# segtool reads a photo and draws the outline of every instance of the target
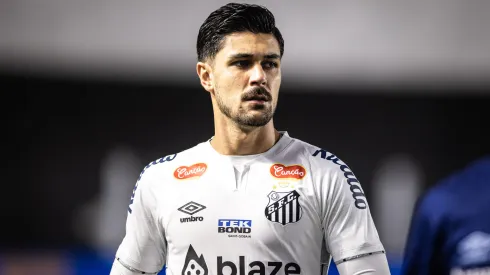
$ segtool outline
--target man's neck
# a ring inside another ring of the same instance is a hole
[[[257,127],[257,128],[245,130],[235,125],[227,125],[227,127],[221,127],[217,125],[215,127],[215,135],[211,141],[212,147],[219,153],[225,155],[250,155],[259,154],[268,151],[278,140],[281,134],[274,128],[272,119],[268,124],[262,127]]]

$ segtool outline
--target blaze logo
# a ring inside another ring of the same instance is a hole
[[[189,167],[187,166],[182,166],[178,168],[174,171],[174,177],[178,179],[186,179],[194,177],[199,177],[203,175],[206,171],[208,166],[204,163],[197,163]]]
[[[223,259],[223,256],[218,256],[216,265],[217,275],[275,275],[285,274],[284,275],[302,274],[301,268],[297,263],[291,262],[288,263],[271,261],[245,261],[250,257],[240,256],[238,257],[238,261],[227,261]],[[190,244],[185,260],[181,275],[207,275],[209,274],[207,265],[202,254],[198,256],[193,247]]]
[[[306,169],[300,165],[296,165],[286,166],[282,164],[273,164],[270,169],[270,171],[271,175],[277,178],[282,179],[299,179],[297,180],[304,178],[306,174]]]
[[[206,263],[203,256],[204,255],[198,256],[191,244],[189,247],[185,260],[185,262],[184,267],[182,271],[182,275],[208,275],[208,271]]]

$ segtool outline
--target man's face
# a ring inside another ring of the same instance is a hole
[[[243,32],[228,35],[223,42],[223,46],[214,59],[213,71],[214,93],[216,103],[220,111],[240,126],[251,127],[265,126],[272,118],[276,108],[281,81],[280,58],[280,47],[274,36],[270,34],[256,34],[249,32]]]

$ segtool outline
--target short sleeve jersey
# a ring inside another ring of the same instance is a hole
[[[115,255],[121,262],[138,270],[155,274],[165,265],[167,275],[214,275],[229,274],[236,275],[269,274],[320,274],[326,270],[331,259],[338,262],[373,253],[385,253],[378,236],[362,187],[350,168],[332,153],[289,136],[287,132],[281,132],[282,136],[276,144],[265,153],[251,156],[235,157],[222,155],[215,151],[208,140],[182,152],[164,157],[147,165],[141,174],[135,186],[129,207],[126,225],[126,234]]]

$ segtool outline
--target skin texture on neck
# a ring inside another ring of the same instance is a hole
[[[266,126],[244,129],[229,119],[214,107],[215,135],[211,141],[212,147],[219,153],[225,155],[250,155],[259,154],[267,151],[276,143],[280,136],[280,134],[274,127],[272,119]]]

